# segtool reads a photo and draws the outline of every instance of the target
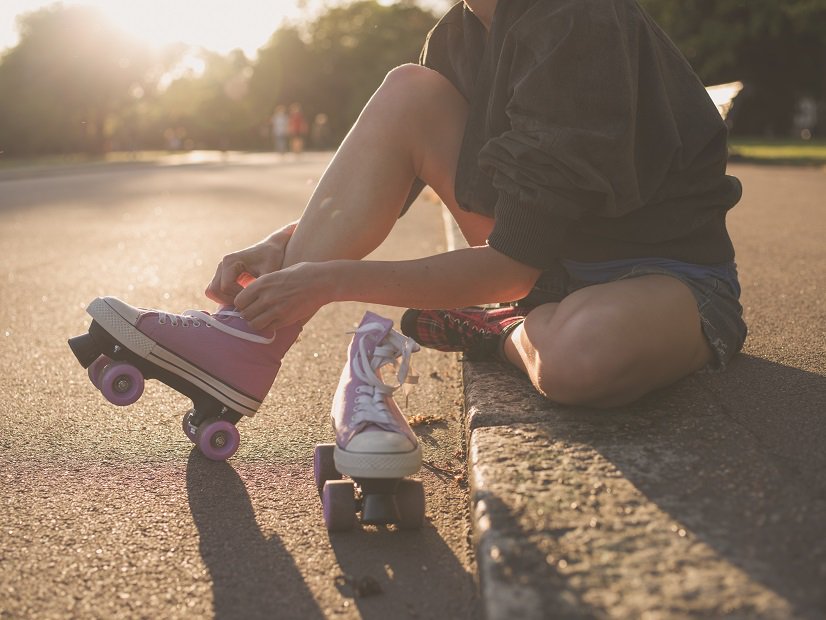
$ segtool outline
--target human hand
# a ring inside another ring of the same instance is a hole
[[[305,322],[310,318],[323,306],[333,300],[332,288],[326,267],[331,263],[300,263],[259,277],[247,285],[235,298],[233,303],[247,322],[256,330],[276,330],[298,322]]]
[[[208,298],[220,304],[232,304],[235,297],[242,289],[236,280],[242,272],[247,272],[255,276],[259,276],[276,271],[281,268],[287,245],[296,227],[296,223],[292,223],[275,232],[264,240],[242,250],[226,255],[219,264],[212,280],[206,288],[205,293]]]

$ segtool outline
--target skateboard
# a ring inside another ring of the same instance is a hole
[[[399,529],[412,530],[422,528],[425,512],[425,500],[422,481],[405,478],[360,478],[347,479],[336,469],[334,457],[335,444],[317,444],[314,451],[314,479],[322,502],[324,519],[328,530],[334,532],[351,530],[359,523],[366,525],[384,525],[395,524]]]

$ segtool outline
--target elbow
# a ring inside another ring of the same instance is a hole
[[[498,302],[507,302],[519,300],[527,296],[531,291],[542,272],[539,268],[529,265],[487,246],[485,250],[493,257],[493,261],[488,265],[492,272],[501,274],[497,280]]]
[[[525,297],[532,291],[537,280],[541,274],[541,270],[524,264],[520,263],[514,261],[514,269],[510,270],[506,278],[502,279],[501,302],[507,302],[516,301]]]
[[[507,294],[508,299],[502,301],[516,301],[525,297],[531,292],[538,277],[540,272],[537,271],[535,274],[512,281]]]

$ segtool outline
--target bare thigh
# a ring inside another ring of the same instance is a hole
[[[299,262],[364,257],[377,247],[387,236],[397,220],[415,178],[419,178],[432,187],[452,210],[457,209],[454,193],[454,181],[467,113],[467,103],[451,83],[438,72],[416,65],[404,65],[391,71],[369,101],[327,168],[309,202],[288,245],[284,265],[288,266]]]
[[[598,406],[614,406],[629,403],[651,391],[670,384],[704,367],[712,358],[712,352],[702,332],[700,318],[695,299],[688,287],[676,278],[659,275],[649,275],[587,287],[574,292],[559,303],[540,306],[529,313],[521,329],[514,333],[506,350],[508,357],[524,370],[542,393],[557,402]]]

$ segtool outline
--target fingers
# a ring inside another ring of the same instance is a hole
[[[283,271],[258,277],[236,296],[233,303],[250,326],[259,331],[282,328],[300,321],[306,322],[319,308],[306,300],[306,295],[289,290],[291,287],[285,287]]]
[[[242,261],[236,259],[226,264],[222,263],[220,289],[222,294],[228,299],[234,298],[244,288],[237,282],[238,276],[247,271],[246,267]]]
[[[227,299],[222,295],[220,287],[221,281],[222,265],[219,265],[212,280],[207,287],[205,291],[206,297],[217,303],[222,304],[231,303],[231,298]]]
[[[240,311],[243,318],[256,330],[264,330],[270,328],[276,329],[285,325],[281,312],[281,304],[271,299],[266,293],[260,278],[254,282],[250,284],[235,297],[234,302],[235,307]]]
[[[249,271],[243,262],[231,256],[224,258],[219,265],[213,278],[206,290],[205,293],[208,298],[222,304],[231,304],[235,296],[242,290],[242,286],[238,283],[237,279],[243,273]]]

